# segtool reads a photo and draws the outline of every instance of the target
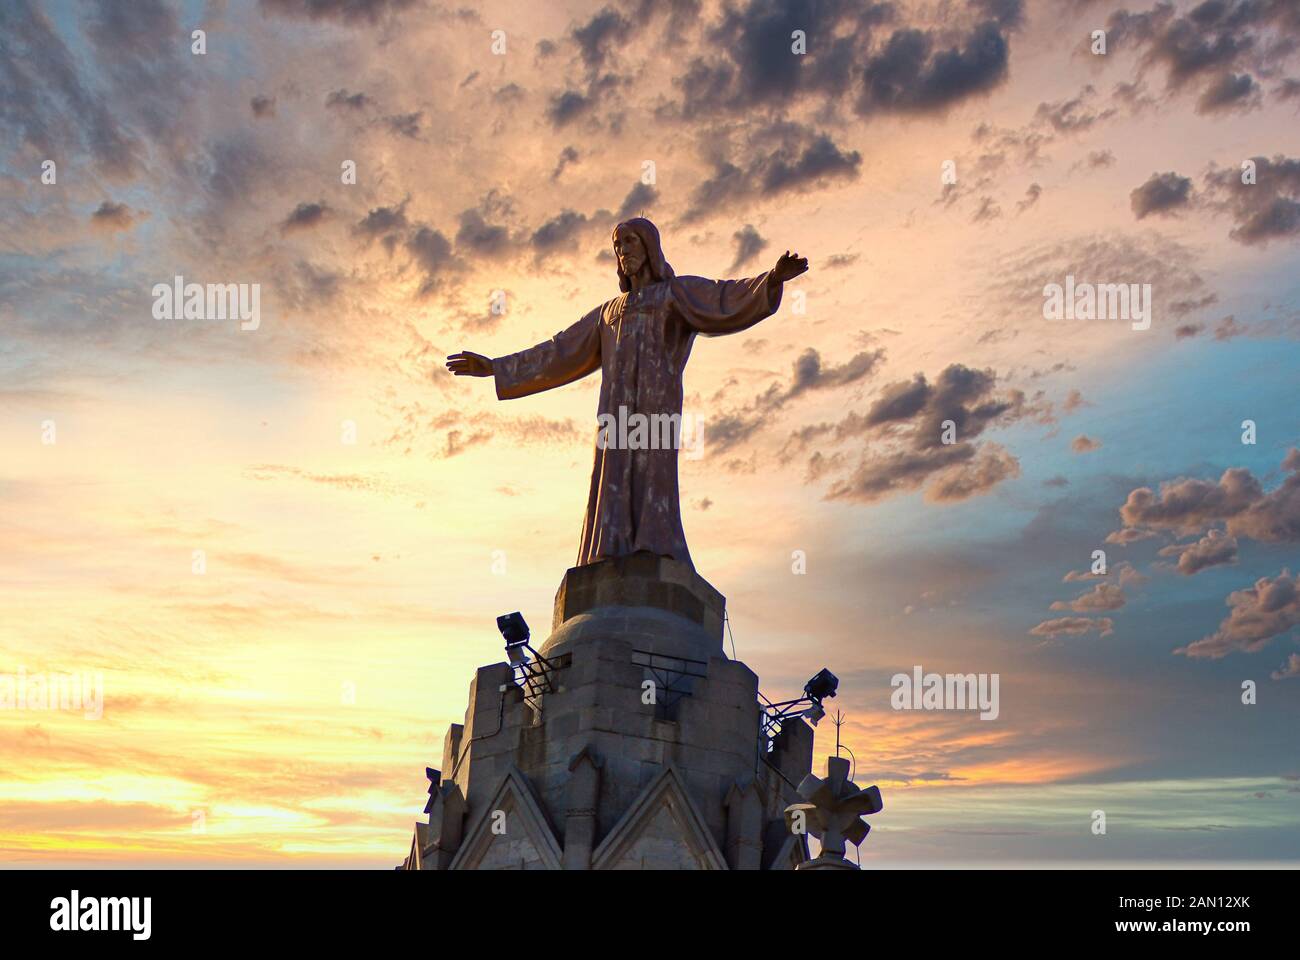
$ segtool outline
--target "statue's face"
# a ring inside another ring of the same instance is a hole
[[[638,274],[647,261],[647,253],[644,243],[634,230],[621,224],[616,231],[614,239],[614,252],[618,262],[620,270],[625,276],[634,276]]]

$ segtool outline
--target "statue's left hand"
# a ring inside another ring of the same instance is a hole
[[[802,258],[796,253],[786,252],[778,260],[771,274],[778,282],[784,283],[808,271],[809,263],[807,258]]]

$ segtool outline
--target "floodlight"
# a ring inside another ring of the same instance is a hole
[[[497,617],[497,626],[506,642],[507,649],[526,644],[530,637],[530,631],[521,613],[518,611]]]
[[[807,697],[818,704],[826,697],[835,697],[838,686],[838,678],[824,667],[820,672],[808,681],[803,691]]]
[[[818,723],[825,715],[824,709],[819,702],[814,702],[812,706],[805,710],[802,715],[812,726],[816,727]]]

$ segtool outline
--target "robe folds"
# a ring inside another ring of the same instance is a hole
[[[777,311],[781,298],[779,284],[770,299],[766,273],[751,279],[715,281],[689,275],[656,282],[606,302],[546,342],[492,361],[498,399],[519,398],[570,383],[601,370],[598,420],[638,414],[646,417],[682,415],[683,373],[696,335],[715,336],[744,331]],[[677,444],[667,449],[601,440],[598,428],[594,466],[576,566],[644,550],[691,564],[680,514]]]

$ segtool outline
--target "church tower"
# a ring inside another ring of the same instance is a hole
[[[819,717],[821,696],[834,696],[834,683],[790,704],[768,704],[759,693],[757,676],[742,662],[726,657],[723,647],[725,599],[688,565],[666,557],[639,553],[570,568],[557,591],[550,637],[534,651],[521,617],[501,618],[510,661],[480,667],[470,685],[465,721],[447,728],[440,771],[429,768],[428,822],[419,822],[403,870],[530,869],[793,869],[810,858],[805,832],[789,828],[786,810],[802,800],[798,789],[812,771],[813,730],[801,716]]]

